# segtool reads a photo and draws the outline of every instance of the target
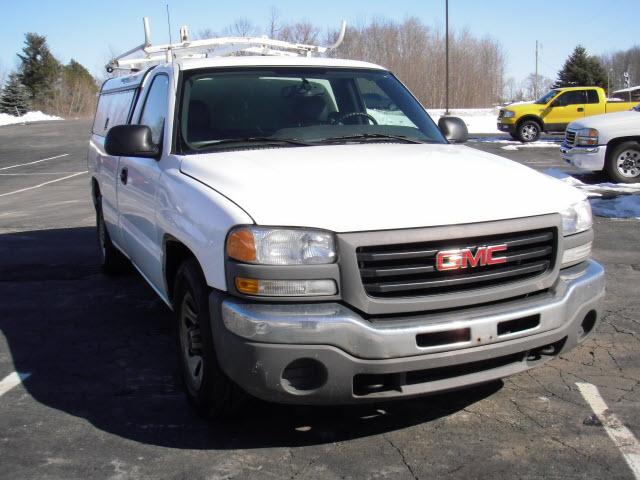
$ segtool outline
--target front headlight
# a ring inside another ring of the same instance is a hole
[[[576,138],[575,145],[582,146],[594,146],[598,145],[598,139],[599,133],[597,129],[589,128],[579,129],[576,133]]]
[[[560,212],[562,219],[563,235],[566,236],[578,233],[590,229],[592,226],[592,214],[589,200],[585,199]]]
[[[511,118],[515,116],[515,112],[513,111],[508,110],[504,110],[503,113],[502,118]]]
[[[313,265],[334,263],[337,257],[334,234],[323,230],[296,228],[285,228],[254,226],[243,226],[233,229],[227,238],[226,251],[228,256],[235,260],[246,263],[265,265]]]

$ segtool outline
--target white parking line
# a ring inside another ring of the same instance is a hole
[[[45,182],[34,186],[28,187],[14,191],[1,194],[0,193],[0,197],[11,195],[39,188],[44,186],[71,178],[79,175],[88,173],[88,171],[82,171],[84,172],[79,172],[57,179]]]
[[[66,154],[63,154],[51,157],[22,164],[18,164],[10,166],[0,168],[0,171],[19,167],[24,166],[31,165],[55,159],[64,157],[70,155],[65,153]]]
[[[0,396],[4,395],[7,392],[19,384],[24,380],[28,378],[32,374],[26,373],[12,372],[0,382]]]
[[[602,424],[610,438],[622,454],[633,473],[636,479],[640,480],[640,444],[631,431],[626,427],[620,421],[609,409],[599,392],[596,386],[588,383],[576,383],[580,392],[590,406],[594,413]]]
[[[77,173],[81,173],[79,172],[74,172],[67,171],[63,172],[50,172],[28,173],[0,173],[0,176],[36,176],[57,175],[66,174]]]

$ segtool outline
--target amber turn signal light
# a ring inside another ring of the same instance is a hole
[[[259,293],[259,280],[239,277],[235,277],[235,285],[238,292],[249,295],[255,295]]]

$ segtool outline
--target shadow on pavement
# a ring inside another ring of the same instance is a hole
[[[500,382],[456,393],[379,405],[333,408],[279,406],[255,401],[241,418],[210,425],[195,415],[182,392],[177,369],[177,355],[172,334],[171,313],[136,273],[109,279],[97,267],[94,230],[90,228],[72,228],[0,235],[0,328],[7,339],[16,371],[32,373],[24,384],[31,396],[43,405],[85,419],[103,431],[143,443],[176,448],[203,449],[252,448],[319,444],[367,436],[427,422],[453,413],[492,394],[502,386]]]

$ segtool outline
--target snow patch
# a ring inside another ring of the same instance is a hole
[[[460,117],[465,123],[469,132],[473,134],[486,133],[492,134],[495,133],[501,133],[497,128],[497,117],[499,108],[479,108],[475,109],[450,109],[450,116]],[[427,111],[436,124],[440,117],[444,116],[445,109],[428,109]]]
[[[558,148],[560,143],[552,142],[539,142],[523,143],[519,143],[513,142],[515,143],[500,147],[504,150],[517,151],[521,149],[540,148]]]
[[[590,199],[593,213],[598,216],[613,218],[631,218],[640,219],[640,196],[634,195],[625,195],[610,199]]]
[[[631,218],[640,219],[640,183],[626,184],[618,184],[607,182],[596,184],[587,184],[556,168],[551,168],[544,171],[544,173],[565,183],[581,190],[589,197],[594,215],[611,218]]]
[[[590,196],[594,197],[622,195],[625,194],[640,194],[640,183],[620,184],[608,182],[604,182],[595,184],[587,184],[559,169],[555,168],[548,168],[544,173],[582,190]]]
[[[0,113],[0,126],[24,123],[28,123],[42,121],[63,120],[63,118],[51,115],[47,115],[40,111],[30,111],[19,117],[14,116],[4,113]]]
[[[560,145],[560,140],[551,140],[545,139],[527,143],[511,140],[507,140],[502,137],[486,137],[482,138],[475,138],[470,140],[471,142],[484,143],[505,144],[500,148],[504,150],[515,151],[522,149],[539,148],[558,148]]]

